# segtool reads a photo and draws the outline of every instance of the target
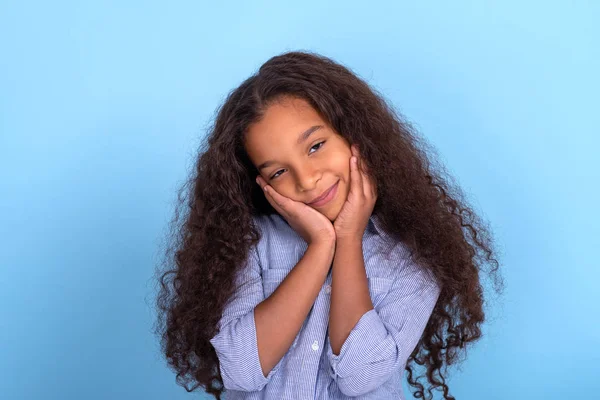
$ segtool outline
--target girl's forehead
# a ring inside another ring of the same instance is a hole
[[[276,103],[270,106],[260,120],[250,125],[247,130],[245,137],[245,143],[247,147],[253,148],[257,146],[263,146],[267,143],[272,146],[279,145],[284,146],[295,147],[302,144],[306,138],[316,131],[322,133],[327,130],[328,125],[314,109],[307,104],[292,104],[288,103]]]
[[[309,103],[302,99],[287,99],[271,104],[265,111],[261,119],[252,125],[249,130],[252,133],[275,133],[279,135],[297,135],[299,130],[305,125],[318,123],[323,124],[324,122],[319,114]]]

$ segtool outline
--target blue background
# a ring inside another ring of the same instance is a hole
[[[321,2],[175,2],[73,2],[5,1],[0,4],[0,397],[7,399],[178,399],[205,398],[176,386],[174,373],[167,369],[152,331],[154,290],[152,278],[177,190],[193,164],[196,149],[224,96],[270,57],[287,50],[314,50],[342,62],[382,92],[439,151],[439,157],[490,223],[503,255],[504,297],[490,299],[485,337],[471,349],[461,369],[451,368],[450,390],[457,399],[566,399],[599,397],[600,355],[598,235],[599,138],[600,7],[593,1],[411,2],[385,1],[370,4],[345,1]]]

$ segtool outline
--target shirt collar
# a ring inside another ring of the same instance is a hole
[[[372,214],[369,219],[368,225],[368,229],[369,229],[374,233],[379,234],[377,235],[382,235],[386,234],[382,227],[382,224],[378,216],[374,214]]]

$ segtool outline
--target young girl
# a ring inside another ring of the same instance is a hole
[[[405,369],[409,384],[415,387],[414,397],[427,397],[419,376],[413,376],[414,364],[424,365],[428,397],[435,388],[442,388],[445,399],[452,399],[441,367],[453,364],[467,344],[480,339],[484,300],[479,270],[487,261],[498,267],[489,231],[455,189],[430,166],[431,160],[414,130],[370,87],[347,68],[326,57],[306,52],[290,52],[270,58],[256,73],[231,92],[219,112],[189,183],[188,213],[176,212],[174,242],[165,254],[176,266],[162,274],[158,319],[164,354],[177,373],[177,381],[190,391],[201,387],[218,399],[226,392],[226,399],[405,399],[402,386]]]

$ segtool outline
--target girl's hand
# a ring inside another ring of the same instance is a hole
[[[352,145],[351,149],[353,156],[350,160],[350,189],[347,199],[342,208],[334,223],[334,228],[337,240],[348,238],[362,240],[367,225],[377,198],[376,186],[371,178],[367,174],[356,145]],[[356,156],[356,162],[351,161]]]
[[[301,202],[295,201],[278,193],[272,186],[266,184],[262,177],[259,175],[256,180],[262,189],[266,187],[269,191],[264,191],[265,196],[271,205],[308,244],[320,242],[328,242],[335,243],[335,231],[331,222],[327,217],[311,207]]]

